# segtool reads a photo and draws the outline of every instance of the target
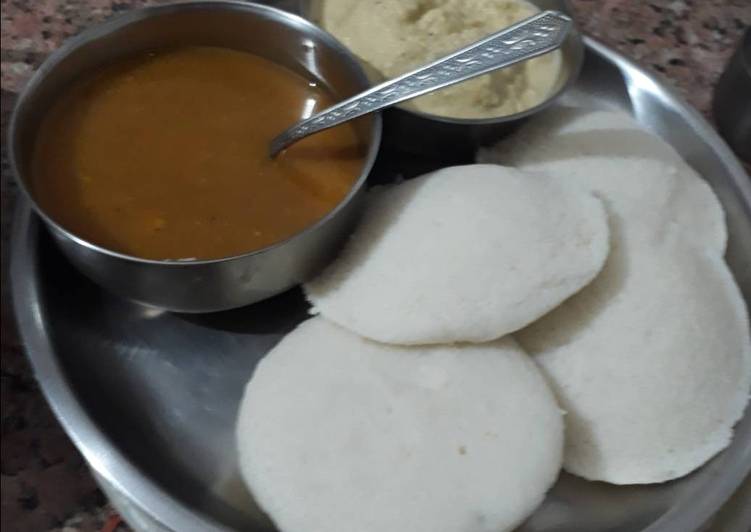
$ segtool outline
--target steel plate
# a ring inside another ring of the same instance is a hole
[[[119,506],[139,529],[182,531],[265,530],[270,528],[238,481],[233,440],[233,424],[241,391],[258,360],[288,331],[306,316],[306,306],[298,290],[241,310],[201,316],[159,312],[116,298],[87,281],[66,263],[26,204],[20,205],[14,227],[12,261],[13,298],[22,336],[39,381],[58,418]],[[586,41],[587,53],[582,76],[567,100],[593,107],[622,109],[675,146],[688,162],[708,180],[726,208],[730,234],[729,262],[749,302],[751,291],[751,182],[733,155],[708,124],[672,92],[634,64],[591,39]],[[621,487],[589,482],[564,474],[547,499],[521,530],[541,532],[664,531],[685,532],[699,528],[722,504],[751,469],[751,416],[748,412],[737,428],[732,445],[700,470],[680,480],[657,486]],[[384,153],[372,179],[389,181],[399,172],[409,175],[457,161],[416,160],[399,153]]]

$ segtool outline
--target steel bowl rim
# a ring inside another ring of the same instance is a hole
[[[62,61],[82,47],[95,40],[104,37],[139,21],[179,11],[205,8],[214,9],[242,10],[251,13],[266,12],[298,26],[303,26],[344,57],[353,76],[366,87],[371,85],[367,76],[352,52],[333,36],[312,22],[298,15],[272,6],[239,0],[181,0],[171,3],[144,7],[120,14],[93,26],[68,39],[41,64],[21,91],[14,107],[10,120],[7,143],[9,163],[14,180],[35,212],[56,232],[88,250],[117,259],[140,264],[180,268],[225,263],[264,254],[270,252],[319,229],[345,209],[363,187],[379,153],[382,140],[382,118],[380,113],[372,113],[371,139],[359,174],[346,195],[325,215],[292,235],[262,248],[235,255],[211,259],[149,259],[115,251],[89,241],[68,230],[52,218],[36,201],[20,172],[16,152],[21,109],[46,78]]]
[[[64,371],[54,356],[40,308],[31,303],[39,300],[37,288],[34,283],[21,281],[39,267],[37,262],[28,260],[36,254],[26,236],[36,222],[27,203],[19,202],[13,226],[10,273],[13,309],[25,350],[31,362],[44,395],[69,436],[94,470],[124,494],[136,506],[155,520],[174,530],[232,532],[212,518],[189,509],[151,480],[130,461],[93,421],[70,387]],[[630,60],[594,39],[584,36],[583,41],[586,48],[615,65],[623,72],[624,68],[638,72],[652,82],[669,107],[681,110],[681,114],[702,136],[734,177],[733,182],[747,209],[751,213],[751,184],[739,162],[724,142],[695,109],[689,106],[680,95]],[[751,469],[751,439],[743,452],[742,466],[734,471],[734,477],[729,483],[726,476],[718,476],[709,480],[711,491],[703,484],[701,497],[689,497],[697,493],[688,494],[642,532],[670,532],[694,530],[709,519],[740,484]]]

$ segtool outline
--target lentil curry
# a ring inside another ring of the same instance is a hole
[[[57,100],[40,124],[30,163],[32,194],[43,209],[57,222],[77,236],[111,250],[147,259],[210,259],[227,257],[262,248],[291,236],[323,217],[345,197],[361,171],[365,151],[353,124],[346,124],[311,136],[270,160],[267,147],[271,139],[296,121],[335,102],[331,94],[320,86],[259,56],[229,49],[195,46],[146,53],[109,65],[73,83]]]

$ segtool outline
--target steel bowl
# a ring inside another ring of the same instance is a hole
[[[473,162],[477,146],[487,145],[514,131],[528,118],[549,107],[574,84],[581,70],[584,57],[584,47],[581,35],[574,25],[561,46],[561,70],[553,88],[545,100],[530,108],[513,114],[480,119],[447,117],[418,111],[405,104],[397,105],[384,111],[384,146],[425,156],[441,157],[448,153],[453,154],[453,162],[457,164]],[[311,0],[300,3],[300,12],[308,19],[320,24],[322,3],[327,0]],[[572,13],[566,0],[527,0],[542,10],[555,10],[568,14]],[[363,65],[373,83],[383,82],[382,76],[367,65]]]
[[[368,88],[368,78],[354,56],[330,35],[303,18],[271,7],[238,1],[199,1],[158,6],[133,11],[88,30],[72,39],[43,63],[20,96],[10,124],[10,163],[20,186],[68,259],[88,277],[114,293],[145,304],[180,312],[209,312],[239,307],[268,298],[308,279],[331,258],[351,230],[358,214],[363,185],[377,155],[381,137],[381,117],[375,114],[355,123],[359,134],[368,148],[361,173],[349,193],[328,215],[294,236],[268,247],[241,255],[214,260],[166,261],[149,260],[114,252],[80,238],[59,224],[36,203],[27,182],[28,161],[41,118],[63,88],[84,73],[123,57],[151,49],[188,44],[218,46],[251,52],[307,76],[312,76],[329,88],[337,98],[344,98]]]

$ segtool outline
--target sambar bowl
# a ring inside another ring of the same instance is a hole
[[[329,261],[351,231],[359,213],[364,183],[377,155],[381,137],[381,116],[372,115],[354,123],[366,152],[360,173],[345,198],[322,218],[295,235],[264,248],[239,255],[211,260],[152,260],[132,256],[101,247],[74,234],[58,223],[36,201],[28,179],[31,153],[42,118],[63,89],[83,74],[123,58],[155,49],[191,45],[223,47],[252,53],[322,83],[337,98],[345,98],[369,87],[368,79],[354,56],[330,35],[303,18],[268,6],[238,1],[199,1],[164,5],[135,10],[92,28],[69,40],[43,63],[21,94],[11,120],[9,139],[10,163],[20,187],[70,262],[96,283],[121,296],[152,306],[178,312],[212,312],[244,306],[276,295],[310,278]]]

